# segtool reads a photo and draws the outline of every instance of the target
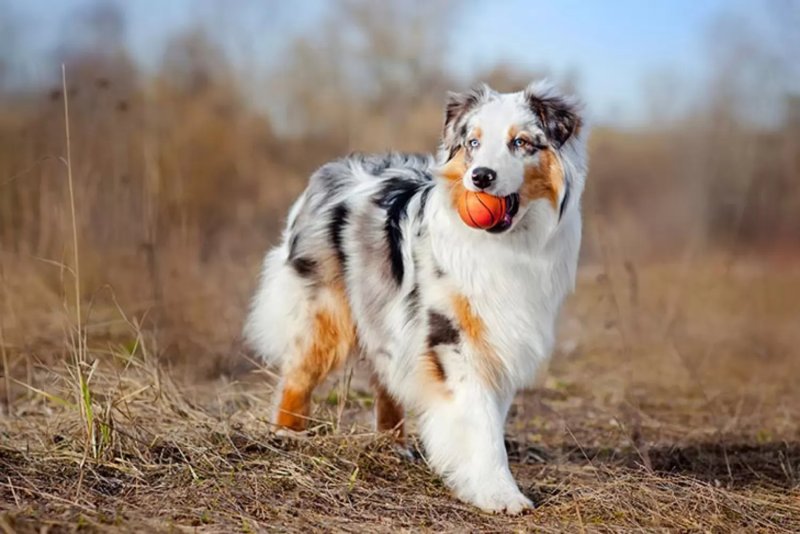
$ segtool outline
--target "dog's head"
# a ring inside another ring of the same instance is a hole
[[[564,155],[573,143],[577,145],[582,123],[577,102],[559,94],[545,83],[533,83],[522,92],[501,94],[484,85],[463,93],[450,93],[446,107],[442,147],[447,162],[442,169],[442,176],[452,183],[454,200],[466,189],[507,197],[507,212],[501,221],[488,231],[498,233],[509,230],[534,205],[546,206],[559,218],[570,194]]]

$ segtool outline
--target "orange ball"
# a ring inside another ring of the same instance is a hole
[[[506,211],[507,206],[505,197],[499,197],[480,192],[476,192],[465,190],[461,196],[458,203],[458,211],[460,216],[464,223],[473,228],[486,229],[491,228],[501,221]]]

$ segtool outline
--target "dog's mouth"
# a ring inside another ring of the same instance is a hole
[[[492,233],[502,233],[508,230],[513,224],[514,217],[515,217],[519,210],[519,195],[515,193],[506,197],[506,210],[499,222],[485,231]]]

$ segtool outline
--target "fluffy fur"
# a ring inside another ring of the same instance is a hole
[[[393,154],[373,156],[354,155],[325,165],[312,175],[308,187],[292,207],[281,245],[268,253],[244,334],[268,363],[280,365],[282,375],[275,416],[276,425],[293,430],[305,429],[312,390],[334,369],[356,352],[363,353],[374,369],[377,428],[402,433],[405,409],[416,412],[428,461],[460,498],[487,511],[518,513],[532,504],[519,490],[509,470],[503,436],[505,418],[516,391],[531,383],[553,349],[555,321],[563,299],[573,288],[581,236],[580,200],[586,173],[584,133],[576,104],[544,84],[533,84],[522,92],[501,94],[483,86],[463,94],[450,94],[446,110],[441,150],[437,156]],[[458,218],[456,202],[465,189],[478,190],[476,175],[488,176],[485,169],[491,170],[492,181],[479,183],[484,192],[508,197],[510,207],[502,222],[488,231],[470,228]]]

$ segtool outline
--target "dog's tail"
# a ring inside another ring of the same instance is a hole
[[[308,287],[306,282],[298,277],[297,273],[289,264],[290,245],[292,229],[305,200],[304,194],[297,201],[291,209],[281,244],[266,255],[263,265],[258,288],[252,300],[249,314],[245,324],[243,333],[245,341],[256,351],[267,364],[281,365],[289,355],[298,341],[297,337],[304,334],[305,327],[308,323],[309,309]]]

